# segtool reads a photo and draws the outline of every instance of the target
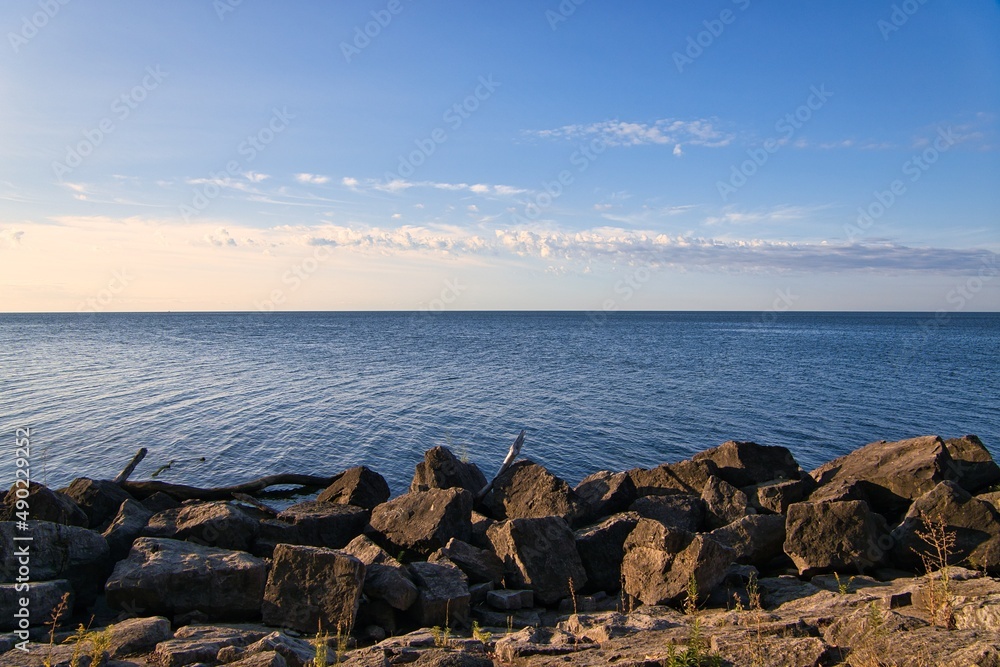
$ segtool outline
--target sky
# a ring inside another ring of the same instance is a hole
[[[950,312],[1000,310],[1000,3],[981,0],[675,1],[532,0],[527,2],[182,0],[177,2],[5,0],[0,18],[0,312],[569,309],[574,310],[906,310]]]

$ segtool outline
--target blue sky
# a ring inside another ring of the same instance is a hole
[[[596,0],[460,4],[420,0],[286,3],[227,0],[160,3],[9,0],[0,11],[0,311],[530,308],[607,309],[999,310],[1000,177],[1000,5],[996,2],[763,2],[759,0],[613,3]]]

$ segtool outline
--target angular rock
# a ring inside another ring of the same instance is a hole
[[[907,511],[911,502],[929,491],[940,482],[945,480],[954,463],[942,439],[937,436],[925,436],[896,442],[874,442],[821,466],[810,473],[819,487],[808,498],[813,502],[832,500],[862,500],[868,503],[869,507],[893,523]]]
[[[312,634],[324,630],[334,634],[339,630],[353,627],[365,578],[365,566],[361,561],[345,552],[319,547],[280,544],[276,548],[261,607],[264,622],[269,625],[285,627]]]
[[[69,594],[67,614],[73,607],[73,591],[70,582],[65,579],[50,581],[32,581],[27,591],[19,590],[19,584],[0,584],[0,631],[17,630],[20,619],[15,617],[15,613],[20,614],[22,609],[21,600],[27,598],[29,602],[27,609],[27,618],[32,626],[39,626],[50,622],[53,610],[59,605],[64,595]]]
[[[266,633],[258,631],[207,625],[187,626],[179,628],[173,638],[159,643],[149,658],[147,664],[163,667],[184,667],[197,664],[215,664],[217,654],[221,649],[231,646],[246,646],[262,638]]]
[[[241,660],[227,663],[228,667],[288,667],[288,663],[280,653],[272,651],[256,653]]]
[[[180,507],[181,503],[169,495],[161,491],[158,491],[140,501],[144,506],[155,514],[162,511],[175,508]]]
[[[726,481],[713,475],[709,479],[705,486],[701,497],[706,509],[706,524],[709,529],[713,529],[725,526],[749,514],[755,513],[745,493]]]
[[[534,596],[532,591],[528,590],[501,589],[488,592],[486,600],[488,605],[493,608],[504,611],[532,608],[534,604]]]
[[[434,562],[440,558],[445,558],[463,571],[471,583],[479,583],[490,582],[498,585],[502,580],[504,573],[504,563],[492,551],[478,548],[468,543],[452,538],[445,547],[436,551],[428,558],[428,562]]]
[[[652,469],[632,469],[627,472],[634,485],[637,497],[652,495],[665,495],[680,492],[688,493],[700,496],[708,478],[718,472],[718,468],[712,460],[686,460],[672,464],[664,464]]]
[[[515,633],[507,634],[496,642],[495,651],[498,658],[505,663],[520,664],[520,659],[530,656],[560,656],[585,650],[600,648],[596,642],[582,641],[576,637],[556,628],[542,627],[528,627]],[[550,664],[556,661],[550,660]]]
[[[656,520],[667,526],[694,532],[700,531],[705,521],[706,508],[703,500],[697,496],[683,492],[676,492],[665,495],[658,495],[644,496],[636,499],[629,508],[629,512],[634,512],[642,517]]]
[[[621,568],[624,555],[624,542],[642,517],[637,512],[627,512],[614,515],[606,519],[599,524],[575,531],[575,544],[587,577],[587,590],[615,593],[621,589]]]
[[[311,667],[316,654],[316,649],[311,643],[305,640],[291,637],[281,632],[274,632],[245,647],[235,646],[224,647],[217,653],[217,660],[225,664],[240,664],[236,661],[244,661],[255,656],[271,654],[278,654],[289,667]]]
[[[892,543],[886,523],[882,516],[872,511],[864,501],[797,502],[789,507],[786,522],[786,537],[783,549],[795,564],[801,577],[830,572],[861,572],[878,566],[885,561]]]
[[[995,485],[1000,482],[1000,469],[986,448],[978,437],[973,435],[966,436],[945,441],[945,446],[951,458],[951,465],[946,474],[946,478],[955,482],[964,489],[972,494],[976,494]]]
[[[409,613],[420,627],[446,626],[451,627],[468,626],[470,617],[470,595],[465,575],[458,568],[436,563],[416,562],[410,564],[409,568],[418,589],[418,596]]]
[[[491,545],[486,535],[488,528],[497,522],[495,520],[477,512],[473,511],[471,515],[472,529],[470,544],[481,549],[491,549]]]
[[[89,518],[67,494],[51,490],[46,486],[32,482],[28,488],[26,497],[20,499],[25,501],[29,519],[89,528]],[[24,493],[24,489],[18,484],[14,484],[6,495],[0,510],[0,521],[18,521],[18,513],[25,510],[18,509],[17,502]]]
[[[995,593],[979,596],[956,596],[950,602],[952,606],[951,617],[955,628],[959,630],[976,630],[986,633],[994,637],[1000,637],[1000,594]]]
[[[942,524],[947,533],[955,542],[951,549],[950,564],[968,562],[985,566],[990,573],[1000,574],[1000,512],[991,504],[972,496],[955,482],[947,481],[939,484],[913,503],[903,522],[893,531],[892,536],[895,543],[892,553],[892,561],[895,566],[915,571],[923,571],[922,554],[935,558],[935,548],[919,535],[931,533],[928,522]]]
[[[437,446],[425,452],[423,461],[417,464],[412,482],[409,488],[409,492],[424,491],[434,488],[462,488],[467,490],[475,496],[486,486],[487,480],[481,471],[474,463],[464,462],[457,458],[447,447]]]
[[[727,660],[725,664],[742,665],[759,665],[763,667],[819,667],[832,664],[837,653],[820,639],[816,637],[775,637],[767,636],[758,639],[756,645],[752,645],[744,638],[724,639],[713,636],[710,646],[711,652]]]
[[[789,450],[785,447],[759,445],[752,442],[728,441],[720,445],[692,456],[692,461],[701,461],[710,460],[718,466],[715,475],[736,487],[753,485],[776,479],[785,479],[794,480],[800,478],[800,468]]]
[[[786,538],[785,527],[785,517],[778,515],[758,515],[746,516],[725,526],[714,530],[709,534],[721,544],[735,550],[734,558],[736,562],[762,567],[772,560],[783,555],[783,546]]]
[[[245,553],[204,546],[194,543],[169,539],[141,537],[134,542],[128,557],[117,564],[105,588],[108,605],[116,609],[126,609],[132,613],[172,616],[197,611],[217,619],[246,619],[258,616],[267,572],[266,563]]]
[[[481,502],[495,519],[507,519],[559,517],[572,524],[582,519],[587,509],[584,503],[567,483],[532,461],[525,459],[516,462],[494,480],[493,487]]]
[[[368,520],[368,512],[362,508],[338,503],[315,501],[307,501],[290,506],[278,514],[277,521],[293,526],[295,532],[284,535],[285,539],[293,538],[289,543],[338,549],[343,547],[363,532]]]
[[[1000,510],[1000,490],[995,492],[982,493],[976,496],[979,500],[989,503],[999,510]]]
[[[407,493],[377,507],[372,512],[368,536],[395,555],[401,551],[426,556],[445,545],[453,537],[467,542],[471,536],[471,519],[473,495],[464,489],[450,488]]]
[[[345,552],[359,559],[366,567],[364,586],[364,594],[372,599],[381,600],[398,610],[406,610],[415,602],[418,592],[405,567],[367,537],[362,535],[356,538],[344,548]]]
[[[63,579],[68,579],[73,587],[76,605],[87,606],[93,603],[103,587],[111,567],[108,544],[100,534],[77,526],[69,526],[43,521],[28,521],[28,531],[18,531],[16,522],[0,522],[0,580],[4,583],[15,583],[19,567],[17,551],[25,546],[24,542],[14,541],[15,537],[30,535],[34,539],[30,544],[30,566],[32,579],[41,581]]]
[[[135,539],[139,537],[154,514],[141,503],[132,499],[127,499],[122,504],[117,514],[103,534],[109,545],[111,561],[116,562],[126,557]]]
[[[132,618],[116,623],[110,627],[111,635],[109,653],[112,658],[122,658],[149,653],[161,642],[171,639],[173,635],[169,621],[163,617],[150,617],[146,618]]]
[[[248,551],[259,529],[257,521],[251,517],[236,504],[218,501],[214,502],[202,502],[197,501],[184,504],[177,508],[157,513],[150,518],[142,532],[143,537],[150,537],[189,541],[197,544],[231,550]]]
[[[508,520],[491,526],[487,533],[496,554],[504,561],[506,586],[512,588],[528,588],[534,591],[536,600],[544,604],[552,604],[571,594],[582,590],[587,583],[587,575],[576,548],[574,535],[569,526],[561,517],[551,517]]]
[[[647,604],[677,604],[686,598],[691,577],[697,584],[700,601],[705,599],[723,579],[734,555],[734,551],[720,544],[711,537],[668,528],[659,522],[642,518],[625,542],[625,554],[622,565],[625,592]]]
[[[320,493],[316,500],[320,502],[328,502],[349,505],[370,510],[389,499],[390,491],[385,479],[379,474],[364,466],[357,466],[349,469],[339,474],[333,483]]]
[[[590,520],[595,520],[625,511],[632,504],[636,497],[635,487],[629,474],[624,472],[616,473],[608,471],[599,471],[583,479],[574,489],[579,498],[585,503],[587,510],[587,515]]]
[[[759,512],[778,514],[785,514],[789,505],[806,500],[815,488],[815,483],[812,478],[807,475],[797,480],[772,480],[761,484],[744,487],[742,491],[748,496],[751,506]]]
[[[129,493],[113,482],[105,480],[94,480],[87,478],[76,478],[65,490],[66,495],[76,503],[88,517],[90,528],[103,531],[116,515],[121,505],[125,500],[134,499]]]

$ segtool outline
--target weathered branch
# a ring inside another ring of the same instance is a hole
[[[249,495],[244,493],[234,493],[233,495],[234,499],[248,504],[271,516],[277,516],[279,512],[264,503]]]
[[[257,494],[272,486],[283,485],[290,485],[304,487],[323,488],[333,483],[340,476],[324,477],[296,474],[277,474],[260,478],[246,483],[223,487],[201,488],[152,480],[148,481],[126,481],[120,485],[136,498],[143,499],[157,492],[163,492],[181,501],[194,499],[203,500],[227,500],[235,497],[235,494]]]
[[[520,452],[525,436],[525,430],[521,430],[519,435],[511,446],[509,451],[499,470],[492,480],[481,490],[477,496],[480,500],[486,496],[493,486],[494,482],[508,469]]]
[[[138,450],[128,465],[114,478],[113,482],[120,485],[127,481],[128,478],[133,472],[138,465],[145,457],[147,453],[147,449],[144,447]]]

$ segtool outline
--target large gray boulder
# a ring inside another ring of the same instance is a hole
[[[117,562],[127,556],[135,539],[139,537],[154,514],[141,503],[132,499],[127,499],[122,504],[117,514],[103,534],[108,543],[112,561]]]
[[[630,470],[626,473],[632,481],[637,497],[652,495],[665,495],[682,492],[700,496],[710,476],[718,472],[718,466],[711,460],[686,460],[672,464],[663,464],[651,469],[643,469],[639,468]]]
[[[567,522],[560,517],[550,517],[506,520],[491,526],[486,532],[495,552],[505,563],[505,581],[508,588],[526,588],[534,591],[535,599],[544,604],[552,604],[583,589],[587,583],[587,575],[575,546],[575,537]]]
[[[373,510],[366,534],[392,554],[404,552],[409,561],[413,555],[427,556],[432,552],[443,547],[453,538],[468,541],[471,537],[472,494],[464,489],[450,488],[407,493],[377,507]]]
[[[14,484],[5,497],[0,510],[0,521],[17,521],[26,511],[29,520],[46,521],[66,525],[89,527],[89,518],[69,496],[61,492],[52,490],[43,485],[33,482],[29,484],[25,498],[25,491],[20,484]],[[24,500],[19,509],[18,500]]]
[[[323,491],[319,495],[316,500],[322,502],[329,502],[355,506],[369,510],[389,499],[390,491],[385,479],[378,473],[364,466],[357,466],[349,469],[339,474],[333,482]]]
[[[264,624],[290,628],[311,634],[324,631],[334,634],[353,627],[365,579],[365,565],[358,559],[342,551],[318,547],[280,544],[275,550],[261,608]]]
[[[368,511],[360,507],[325,501],[307,501],[290,506],[279,513],[276,521],[293,527],[292,531],[283,531],[283,538],[290,543],[338,549],[343,547],[363,532],[368,520]]]
[[[578,497],[584,502],[587,509],[587,517],[591,520],[595,520],[625,511],[632,504],[636,497],[635,486],[629,474],[624,472],[599,471],[583,479],[574,489]]]
[[[21,620],[26,619],[31,626],[39,626],[51,622],[53,610],[60,605],[64,595],[68,595],[66,614],[70,613],[73,607],[73,591],[70,582],[65,579],[51,581],[31,581],[28,587],[24,589],[25,584],[0,584],[0,631],[9,631],[17,629]],[[24,612],[21,603],[25,598],[29,601]]]
[[[929,556],[938,567],[936,549],[924,536],[933,535],[932,525],[936,524],[953,543],[950,549],[950,565],[965,562],[982,566],[995,575],[1000,573],[1000,512],[991,504],[972,496],[955,482],[947,481],[939,484],[914,502],[904,520],[891,534],[895,543],[892,553],[892,562],[895,567],[918,571],[924,570],[923,556]]]
[[[692,577],[697,585],[699,601],[705,599],[724,578],[735,554],[731,549],[720,544],[712,537],[669,528],[654,520],[641,519],[624,544],[625,553],[621,567],[625,592],[647,604],[678,604],[687,597]]]
[[[145,654],[150,652],[161,642],[169,640],[173,635],[169,620],[160,616],[152,617],[130,618],[116,623],[109,628],[111,632],[109,654],[111,658],[118,659]]]
[[[748,486],[741,489],[747,496],[752,507],[760,513],[785,514],[789,505],[806,500],[815,488],[815,482],[810,476],[805,475],[798,480],[772,480],[760,484]]]
[[[263,638],[268,633],[255,629],[247,629],[206,625],[188,625],[178,629],[172,638],[158,643],[145,664],[161,667],[183,667],[216,664],[218,653],[228,647],[249,645]]]
[[[710,460],[718,466],[715,475],[737,488],[761,483],[776,479],[798,479],[801,475],[799,465],[786,447],[760,445],[752,442],[728,441],[720,445],[692,456],[692,461],[701,461]]]
[[[84,528],[41,521],[29,521],[27,531],[18,529],[16,522],[0,522],[0,583],[15,583],[21,566],[19,559],[27,547],[30,555],[30,579],[39,581],[68,579],[73,587],[77,606],[87,606],[93,603],[100,592],[111,569],[110,552],[107,542],[100,534]],[[18,541],[14,537],[31,536],[32,542]]]
[[[628,509],[642,517],[656,520],[667,526],[698,533],[704,524],[706,511],[705,502],[700,498],[692,494],[681,492],[676,492],[666,495],[653,495],[637,498]]]
[[[814,502],[832,500],[863,500],[874,510],[893,523],[907,511],[911,502],[929,491],[940,482],[946,479],[955,465],[943,440],[937,436],[925,436],[894,442],[878,441],[865,446],[819,467],[810,473],[819,487],[808,498]]]
[[[105,587],[107,602],[113,608],[139,614],[172,616],[198,611],[214,619],[252,619],[259,614],[267,572],[266,563],[246,553],[204,546],[191,542],[170,539],[142,537],[135,541],[128,557],[117,564]]]
[[[65,490],[66,495],[74,501],[88,516],[90,528],[103,531],[115,516],[124,500],[133,499],[131,495],[114,482],[106,480],[94,480],[87,478],[78,478],[73,480]]]
[[[396,610],[407,610],[417,598],[417,589],[412,581],[408,571],[402,564],[366,536],[361,535],[350,542],[343,550],[361,561],[366,567],[363,593],[370,599],[384,601]]]
[[[946,440],[945,445],[951,459],[951,464],[946,472],[946,479],[956,482],[959,486],[974,495],[995,485],[1000,483],[1000,469],[980,439],[974,435],[966,435],[965,437]]]
[[[713,475],[709,479],[705,486],[701,497],[706,510],[706,524],[709,529],[715,529],[729,524],[743,517],[757,512],[750,505],[747,495],[742,491],[723,479]]]
[[[410,564],[409,568],[418,589],[418,598],[409,613],[419,627],[468,627],[470,619],[470,595],[465,575],[456,567],[440,563],[417,562]]]
[[[610,594],[617,593],[621,587],[621,567],[624,556],[624,543],[642,517],[638,512],[626,512],[613,515],[598,524],[579,529],[575,533],[575,545],[588,579],[586,590],[595,591],[604,591]]]
[[[492,551],[485,549],[481,549],[465,542],[453,538],[442,548],[431,554],[427,561],[446,560],[459,568],[468,577],[470,584],[490,582],[499,585],[503,579],[504,571],[503,561]]]
[[[725,526],[711,531],[710,536],[721,544],[734,549],[734,560],[739,563],[754,565],[760,568],[765,566],[771,561],[782,556],[785,539],[785,516],[771,514],[767,515],[756,514],[743,517]]]
[[[490,491],[483,499],[483,505],[495,519],[559,517],[572,525],[584,518],[587,512],[587,506],[567,483],[532,461],[524,459],[513,463],[503,474],[496,478]]]
[[[412,482],[409,488],[409,492],[424,491],[434,488],[462,488],[467,490],[475,496],[487,485],[487,479],[474,463],[461,461],[447,447],[437,446],[425,452],[423,461],[417,464]]]
[[[207,546],[240,551],[249,551],[259,529],[257,521],[237,505],[233,503],[219,501],[211,502],[192,501],[184,504],[177,508],[163,511],[151,516],[141,534],[145,537],[149,537],[188,541]]]
[[[864,501],[825,501],[796,503],[789,507],[786,519],[786,537],[783,549],[796,565],[802,577],[832,572],[862,572],[885,563],[892,542],[885,520],[880,514],[872,511]]]

